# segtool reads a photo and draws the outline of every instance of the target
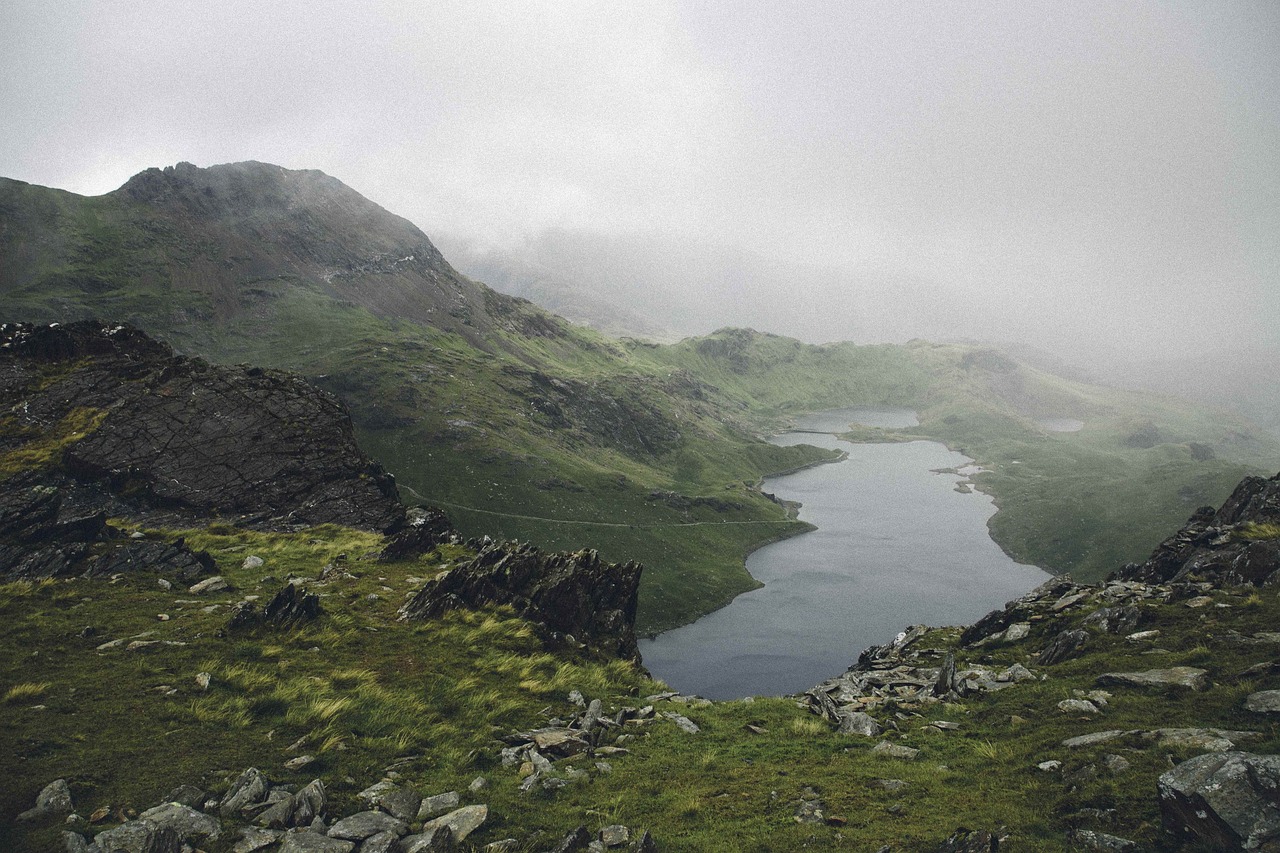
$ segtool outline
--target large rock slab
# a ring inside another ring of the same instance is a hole
[[[1255,851],[1269,853],[1280,851],[1280,756],[1229,752],[1195,757],[1180,764],[1158,778],[1158,789],[1163,823],[1173,832],[1189,836],[1210,849],[1226,851]]]
[[[1158,669],[1127,673],[1115,672],[1105,673],[1097,677],[1096,682],[1099,686],[1124,686],[1145,688],[1162,687],[1177,687],[1199,692],[1209,688],[1210,682],[1206,670],[1190,667],[1180,666],[1167,669]]]
[[[438,830],[443,827],[448,827],[454,840],[460,842],[482,825],[488,816],[488,807],[484,805],[474,805],[460,808],[427,822],[423,828],[424,832],[430,832]]]

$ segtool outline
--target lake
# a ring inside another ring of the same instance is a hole
[[[973,461],[937,443],[853,444],[820,433],[787,433],[770,439],[780,445],[804,443],[847,451],[848,459],[767,480],[764,488],[784,499],[802,502],[800,518],[817,526],[818,530],[763,547],[747,558],[747,570],[764,585],[694,623],[639,643],[646,667],[674,689],[716,699],[797,693],[844,671],[869,645],[886,643],[909,624],[967,624],[1038,585],[1049,577],[1041,569],[1013,562],[989,537],[986,522],[996,509],[988,496],[957,491],[962,475],[932,473],[939,468],[963,469]],[[914,413],[897,410],[842,410],[800,419],[800,429],[845,430],[854,411],[867,426],[915,426]]]

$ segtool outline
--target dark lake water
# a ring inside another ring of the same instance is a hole
[[[962,476],[932,473],[932,469],[965,467],[971,460],[936,443],[850,444],[822,434],[789,433],[771,439],[778,444],[806,443],[848,451],[849,459],[766,481],[765,488],[783,498],[803,502],[799,517],[816,525],[819,530],[761,548],[748,558],[747,569],[766,586],[739,596],[729,605],[693,623],[640,643],[645,666],[674,689],[718,699],[800,692],[845,670],[866,646],[887,642],[909,624],[968,624],[1048,578],[1040,568],[1014,563],[989,537],[985,522],[996,510],[987,495],[955,491]],[[831,421],[805,420],[799,427],[813,430]],[[880,426],[909,426],[915,423],[876,423]],[[848,420],[829,429],[845,430]]]

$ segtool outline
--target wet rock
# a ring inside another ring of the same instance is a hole
[[[1146,688],[1155,687],[1175,687],[1188,689],[1194,691],[1203,691],[1210,686],[1207,671],[1191,667],[1180,666],[1171,668],[1130,673],[1105,673],[1097,677],[1096,682],[1099,686],[1122,686]]]
[[[1194,757],[1180,764],[1160,777],[1157,784],[1163,821],[1166,828],[1216,850],[1280,850],[1280,801],[1277,796],[1280,786],[1280,756],[1231,752]]]
[[[639,658],[634,631],[638,584],[642,567],[633,563],[620,565],[603,562],[592,549],[571,554],[545,554],[533,546],[521,544],[485,545],[475,558],[458,565],[428,583],[401,609],[401,619],[428,619],[453,609],[497,605],[510,605],[525,619],[543,626],[549,640],[562,640],[569,635],[605,653],[631,659]]]
[[[45,786],[38,794],[33,808],[23,812],[17,816],[17,820],[22,822],[43,820],[50,817],[66,815],[72,813],[74,809],[70,788],[64,779],[58,779]]]

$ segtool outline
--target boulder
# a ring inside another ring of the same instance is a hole
[[[308,830],[297,830],[285,834],[277,853],[352,853],[357,846],[353,841],[331,838],[319,833]]]
[[[65,779],[58,779],[45,786],[38,794],[33,808],[23,812],[17,816],[17,821],[31,821],[40,820],[50,817],[70,814],[73,810],[73,803],[70,789]]]
[[[390,831],[402,836],[408,832],[408,823],[381,811],[364,811],[348,816],[334,823],[327,833],[328,837],[354,841],[359,841],[382,832]]]
[[[1081,629],[1076,629],[1061,632],[1052,639],[1041,652],[1039,659],[1041,665],[1052,665],[1079,655],[1088,639],[1088,632]]]
[[[241,808],[245,806],[265,802],[269,789],[269,784],[265,776],[255,768],[248,768],[236,779],[219,804],[219,810],[222,815],[228,817],[237,816]]]
[[[1280,852],[1280,756],[1228,752],[1198,756],[1183,762],[1158,778],[1158,789],[1162,819],[1167,829],[1190,838],[1210,849],[1226,851],[1257,851],[1264,853]]]
[[[883,731],[882,727],[869,715],[863,712],[840,710],[839,715],[839,721],[838,733],[859,735],[865,737],[878,737]]]
[[[1269,690],[1251,694],[1246,698],[1244,706],[1247,710],[1255,713],[1280,714],[1280,690]]]
[[[460,808],[427,822],[423,827],[424,832],[444,827],[448,828],[454,841],[461,842],[482,825],[488,816],[488,807],[484,805],[474,805]]]

